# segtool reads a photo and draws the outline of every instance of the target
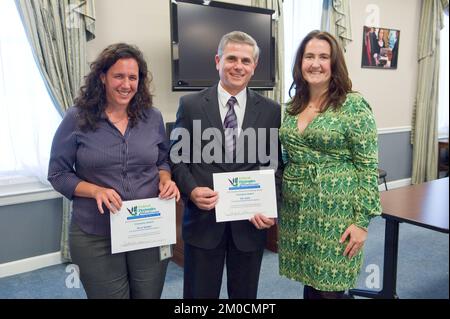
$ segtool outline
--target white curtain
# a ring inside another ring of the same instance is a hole
[[[264,91],[265,96],[274,100],[282,105],[285,101],[284,100],[284,86],[285,86],[283,73],[284,69],[284,40],[283,25],[284,15],[283,11],[282,0],[252,0],[252,6],[274,10],[275,12],[272,17],[272,24],[273,34],[275,38],[275,86],[272,91]]]
[[[1,151],[0,162],[0,177],[13,179],[19,176],[35,176],[43,183],[48,184],[47,179],[48,164],[52,138],[61,119],[49,95],[35,61],[16,7],[13,0],[0,0],[0,147]]]
[[[87,41],[95,39],[95,9],[94,0],[36,0],[32,1],[24,0],[16,0],[17,7],[21,15],[22,20],[33,48],[34,55],[39,62],[40,71],[55,102],[56,110],[63,114],[73,104],[73,100],[77,93],[84,77],[89,70],[86,55]],[[70,260],[70,255],[68,243],[68,231],[70,222],[71,202],[64,198],[63,203],[63,216],[61,240],[61,251],[63,259]]]
[[[292,77],[292,72],[293,64],[298,47],[302,40],[310,31],[320,29],[322,10],[322,1],[314,0],[284,0],[283,2],[284,18],[284,36],[285,48],[284,55],[285,61],[284,65],[285,71],[285,101],[289,101],[289,95],[288,91],[293,80]]]

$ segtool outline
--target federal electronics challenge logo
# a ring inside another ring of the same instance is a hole
[[[127,206],[127,210],[131,216],[127,216],[127,220],[132,220],[145,218],[160,217],[161,213],[158,211],[153,207],[152,206],[147,204],[142,204],[144,205],[135,205],[129,208]]]
[[[259,183],[257,183],[255,179],[248,177],[234,177],[236,178],[228,179],[228,180],[231,185],[228,189],[231,190],[254,189],[258,189],[261,187]]]

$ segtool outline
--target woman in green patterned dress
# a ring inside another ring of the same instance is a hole
[[[283,177],[283,202],[279,224],[279,254],[280,274],[305,284],[304,299],[346,298],[344,291],[354,286],[360,271],[363,259],[362,249],[367,236],[367,229],[370,219],[381,212],[378,187],[378,153],[376,124],[370,107],[361,95],[353,91],[342,51],[334,37],[327,32],[311,31],[300,44],[295,60],[291,90],[295,89],[295,94],[288,105],[280,131],[280,139],[284,148],[286,164]]]

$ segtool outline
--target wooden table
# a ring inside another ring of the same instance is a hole
[[[445,233],[449,233],[449,177],[429,182],[395,189],[380,193],[383,212],[382,215],[386,222],[384,255],[383,286],[380,291],[372,291],[357,289],[351,289],[349,294],[372,298],[394,299],[398,298],[396,290],[398,247],[399,223],[403,222]]]

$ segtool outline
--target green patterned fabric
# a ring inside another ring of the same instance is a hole
[[[348,226],[354,224],[360,227],[367,228],[371,218],[381,213],[378,185],[378,162],[377,129],[371,109],[367,102],[358,93],[350,93],[342,107],[337,112],[330,108],[316,117],[301,134],[297,128],[297,116],[292,116],[286,113],[280,130],[280,139],[286,154],[286,165],[283,177],[283,202],[279,222],[279,256],[280,274],[289,278],[323,291],[339,291],[354,287],[363,261],[362,251],[351,259],[342,255],[348,241],[340,244],[339,239]]]

